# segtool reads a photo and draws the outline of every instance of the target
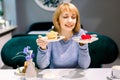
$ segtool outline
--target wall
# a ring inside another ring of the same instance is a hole
[[[3,0],[4,4],[3,3],[4,13],[4,18],[9,21],[11,25],[17,25],[16,14],[16,1],[14,0]]]
[[[85,28],[86,29],[89,31],[94,31],[99,33],[102,34],[106,35],[110,37],[115,41],[116,41],[116,42],[118,46],[120,51],[120,39],[119,34],[120,36],[120,30],[119,32],[120,28],[120,9],[119,9],[120,7],[119,2],[120,4],[120,0],[84,0],[76,1],[78,0],[73,0],[73,2],[79,9],[81,13],[81,21],[83,25]],[[79,4],[76,4],[77,3]]]
[[[120,5],[119,6],[120,0],[72,0],[72,3],[76,5],[78,8],[81,14],[81,22],[86,30],[91,31],[98,32],[98,33],[106,35],[112,38],[118,45],[120,50],[120,36],[119,38],[120,32],[119,33],[120,27],[120,9],[119,11]],[[16,10],[17,20],[18,29],[13,33],[16,34],[25,33],[29,27],[32,23],[37,22],[52,21],[52,16],[53,12],[44,10],[42,8],[38,7],[34,1],[35,0],[16,0]]]
[[[51,12],[44,10],[39,7],[37,6],[39,5],[35,5],[37,4],[33,1],[35,0],[16,0],[17,14],[18,25],[19,27],[15,33],[25,33],[28,28],[32,23],[37,22],[52,21],[52,16],[53,12]]]

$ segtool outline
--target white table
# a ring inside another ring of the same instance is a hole
[[[46,74],[51,73],[57,75],[59,74],[59,76],[64,76],[64,79],[59,79],[62,80],[107,80],[106,77],[109,76],[110,76],[111,72],[111,68],[91,68],[89,69],[84,70],[76,69],[46,69],[39,72],[38,76],[43,75],[41,74]],[[21,78],[25,77],[23,76],[15,75],[14,72],[16,71],[13,69],[0,69],[0,80],[23,80]],[[41,78],[37,79],[38,80],[50,80],[48,79],[39,79]],[[57,79],[51,79],[54,80],[59,80]]]
[[[44,34],[48,33],[48,31],[31,31],[27,34]]]

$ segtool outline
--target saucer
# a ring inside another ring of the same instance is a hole
[[[73,40],[80,43],[85,44],[91,43],[98,40],[98,38],[97,37],[93,37],[90,39],[83,39],[85,40],[78,38],[80,37],[73,37]]]
[[[65,36],[57,36],[57,39],[48,39],[47,36],[43,36],[39,35],[38,37],[40,37],[44,39],[45,41],[50,42],[54,42],[59,41],[65,38]]]
[[[25,68],[24,67],[20,67],[16,69],[14,73],[17,75],[22,76],[24,76],[26,74],[21,71]]]

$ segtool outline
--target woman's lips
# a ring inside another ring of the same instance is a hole
[[[73,26],[74,25],[65,25],[66,27],[70,27],[69,28]]]

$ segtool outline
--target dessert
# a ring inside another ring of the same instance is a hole
[[[89,39],[91,39],[91,35],[89,34],[83,34],[81,37],[82,40]]]
[[[47,38],[50,39],[57,39],[58,33],[59,32],[51,31],[47,33]]]
[[[97,40],[98,40],[97,35],[95,34],[82,34],[81,36],[77,37],[73,37],[73,40],[80,43],[84,44],[91,43]]]
[[[50,42],[54,42],[59,41],[65,38],[65,36],[59,35],[58,32],[53,31],[49,31],[51,32],[46,33],[46,36],[38,35],[38,38],[40,38],[45,41]]]

